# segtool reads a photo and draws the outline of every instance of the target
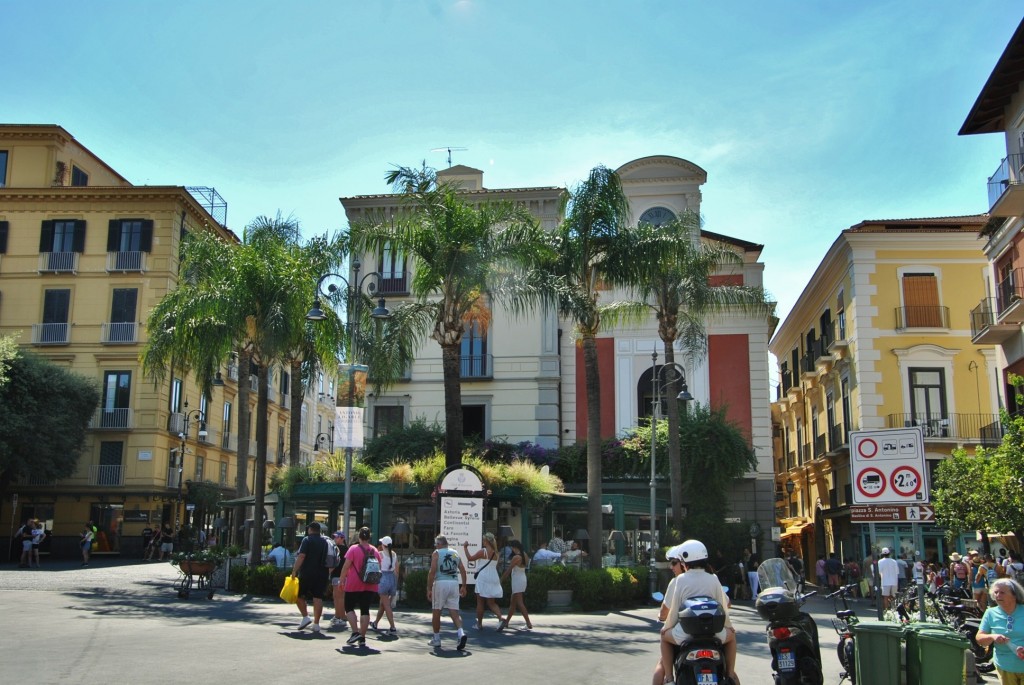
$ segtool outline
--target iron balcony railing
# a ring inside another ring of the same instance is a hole
[[[814,458],[819,458],[825,455],[828,450],[826,436],[823,432],[823,434],[817,435],[814,440]]]
[[[493,355],[487,354],[482,355],[462,355],[460,362],[460,374],[462,379],[471,378],[490,378],[493,376],[492,361]]]
[[[1001,314],[1012,305],[1024,297],[1024,269],[1013,269],[1000,280],[997,291],[997,313]]]
[[[993,208],[1010,186],[1021,185],[1024,181],[1024,155],[1015,152],[1003,159],[997,169],[987,182],[989,207]]]
[[[167,488],[171,488],[176,489],[179,485],[179,470],[176,465],[168,468],[167,484]]]
[[[910,328],[949,328],[949,307],[934,305],[901,306],[895,309],[896,323],[896,330],[904,330]]]
[[[843,423],[837,423],[829,428],[830,441],[829,445],[830,451],[835,452],[842,446],[848,444],[848,434]]]
[[[99,408],[95,414],[91,423],[91,427],[95,429],[108,429],[121,430],[133,428],[133,410],[130,408]]]
[[[906,414],[888,414],[887,419],[887,428],[894,428],[918,426],[922,427],[925,439],[960,441],[965,442],[979,442],[983,444],[996,444],[1001,441],[1003,430],[998,414],[985,414],[941,413],[919,414],[904,413]]]
[[[238,366],[237,362],[229,362],[226,366],[227,376],[230,380],[237,382],[239,378]]]
[[[146,259],[147,253],[140,251],[125,251],[123,252],[108,252],[106,268],[107,272],[146,272]]]
[[[225,432],[221,435],[220,445],[222,449],[237,452],[237,435]]]
[[[976,337],[986,328],[995,325],[995,316],[996,298],[985,298],[970,312],[971,328],[971,335],[972,339]]]
[[[121,465],[90,465],[89,470],[88,481],[90,485],[117,486],[122,486],[124,477],[124,467]]]
[[[69,337],[70,327],[68,323],[42,323],[40,324],[32,324],[32,343],[38,345],[60,345],[69,343]]]
[[[105,344],[132,344],[137,342],[137,334],[138,326],[136,322],[112,322],[101,324],[101,342]]]
[[[377,288],[373,295],[387,296],[392,295],[405,294],[409,293],[409,270],[404,270],[400,272],[392,271],[388,273],[381,272],[381,276],[376,282]]]
[[[39,261],[38,272],[77,272],[79,253],[75,252],[40,252]]]

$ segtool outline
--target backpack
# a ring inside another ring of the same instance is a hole
[[[1014,562],[1009,565],[1009,570],[1012,571],[1013,577],[1018,583],[1024,583],[1024,564],[1018,562]]]
[[[375,555],[369,552],[367,548],[363,548],[365,559],[364,567],[361,578],[363,583],[370,585],[374,585],[379,584],[382,576],[380,562]]]
[[[340,562],[340,554],[337,546],[333,540],[322,535],[327,547],[324,562],[324,566],[329,569],[333,569],[337,567]]]

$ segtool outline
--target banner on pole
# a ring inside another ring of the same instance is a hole
[[[333,443],[335,448],[347,448],[362,449],[364,440],[363,421],[364,409],[360,407],[347,407],[337,406],[335,410],[335,415]]]

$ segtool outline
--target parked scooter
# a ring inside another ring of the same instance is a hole
[[[801,594],[798,589],[798,580],[785,560],[778,558],[764,560],[757,570],[761,589],[754,605],[759,615],[768,622],[767,637],[772,657],[775,685],[822,685],[823,679],[817,627],[812,617],[801,609],[803,603],[816,592]]]
[[[726,673],[722,642],[716,636],[725,627],[725,612],[718,602],[709,597],[694,597],[684,601],[678,616],[679,626],[691,638],[679,645],[674,664],[675,683],[682,685],[733,685],[734,681]]]

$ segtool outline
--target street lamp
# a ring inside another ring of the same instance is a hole
[[[199,429],[197,434],[198,438],[204,438],[208,435],[203,411],[199,409],[188,411],[186,402],[182,431],[179,432],[180,446],[178,452],[178,469],[176,511],[175,515],[176,519],[175,524],[176,531],[180,534],[181,526],[181,507],[183,496],[183,468],[186,449],[186,439],[190,428],[189,424],[192,419],[198,422]]]
[[[317,434],[314,441],[314,451],[320,451],[321,448],[326,446],[329,453],[333,454],[334,450],[333,445],[333,429],[332,431]]]
[[[353,274],[352,281],[357,286],[353,287],[348,279],[338,273],[328,273],[321,276],[315,286],[313,306],[306,316],[308,321],[322,321],[328,317],[322,308],[321,295],[330,299],[338,290],[338,286],[332,282],[324,293],[321,288],[325,280],[332,277],[340,280],[345,284],[347,301],[355,305],[346,307],[347,326],[351,339],[349,347],[349,366],[348,407],[352,407],[354,403],[354,376],[356,368],[359,321],[358,311],[353,312],[354,307],[361,307],[362,301],[361,293],[366,282],[378,280],[382,277],[378,272],[371,272],[359,278],[361,263],[357,257],[352,263]],[[349,518],[351,507],[351,479],[353,450],[350,443],[345,449],[345,469],[343,529],[349,535]],[[387,319],[391,314],[385,305],[385,301],[382,296],[378,301],[378,305],[371,312],[371,317],[378,319]],[[368,289],[371,294],[376,291],[376,284],[371,282]]]
[[[671,368],[679,373],[682,384],[682,388],[675,400],[686,402],[694,399],[687,389],[685,370],[682,366],[675,362],[668,363],[658,367],[657,362],[658,353],[655,349],[652,353],[652,381],[653,399],[651,421],[651,447],[650,460],[651,464],[650,489],[650,535],[649,572],[649,594],[653,597],[657,591],[657,576],[655,550],[657,513],[656,508],[657,483],[656,478],[656,451],[657,421],[660,410],[660,395],[661,387],[659,380],[664,369]]]

